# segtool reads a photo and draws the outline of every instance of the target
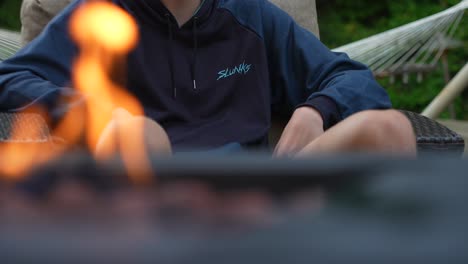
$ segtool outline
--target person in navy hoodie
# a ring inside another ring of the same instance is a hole
[[[275,156],[307,155],[311,153],[370,151],[416,154],[416,145],[411,123],[402,113],[392,109],[388,96],[367,67],[351,59],[345,54],[331,52],[310,32],[301,27],[286,13],[266,0],[114,0],[113,2],[128,12],[136,19],[140,32],[140,43],[128,57],[127,90],[138,98],[144,107],[146,119],[159,124],[165,129],[146,134],[154,139],[168,137],[172,150],[177,152],[191,149],[233,151],[267,148],[272,115],[282,111],[290,111],[291,117],[274,151]],[[69,16],[84,1],[76,0],[57,16],[37,38],[11,58],[0,64],[0,110],[14,112],[36,105],[45,107],[53,118],[57,120],[74,104],[62,104],[64,98],[75,97],[77,92],[71,88],[71,65],[78,52],[68,33]],[[110,130],[126,130],[114,122]],[[104,132],[100,141],[105,141],[109,134]]]

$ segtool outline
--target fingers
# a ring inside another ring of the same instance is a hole
[[[275,147],[275,148],[273,152],[273,156],[275,157],[279,156],[280,151],[282,151],[282,145],[283,137],[284,133],[283,133],[280,138],[278,142]]]
[[[116,139],[116,122],[115,120],[111,120],[105,128],[101,134],[94,150],[94,156],[98,159],[106,159],[112,155],[117,150],[116,147],[117,147],[115,143]]]
[[[119,125],[128,120],[129,120],[134,116],[124,108],[115,108],[112,113],[112,118],[102,132],[94,151],[94,155],[99,159],[105,159],[113,155],[117,151],[117,147],[116,142],[118,140],[117,136],[117,132],[119,128]]]
[[[324,133],[323,126],[323,121],[319,113],[315,109],[308,107],[297,108],[286,127],[274,151],[273,157],[288,156],[292,156],[303,149],[307,145],[313,141]]]
[[[284,129],[278,142],[273,153],[273,156],[276,157],[286,156],[288,155],[293,151],[294,145],[293,138],[294,140],[294,129],[290,127],[292,126],[292,125],[290,120]]]
[[[275,149],[274,153],[274,157],[290,157],[294,155],[298,152],[302,150],[307,144],[317,137],[317,133],[306,126],[296,122],[290,122],[286,127]]]
[[[277,157],[286,156],[293,151],[293,145],[291,141],[291,137],[289,132],[288,134],[288,129],[285,129],[285,130],[281,136],[279,141],[275,148],[273,155],[275,157]]]

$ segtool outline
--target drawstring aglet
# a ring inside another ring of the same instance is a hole
[[[196,90],[197,90],[197,87],[196,80],[193,80],[193,89]]]

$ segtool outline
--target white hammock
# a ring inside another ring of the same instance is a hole
[[[21,46],[20,37],[19,33],[11,31],[0,29],[0,61],[4,60],[16,53],[16,51],[20,49]]]
[[[451,39],[463,16],[464,10],[468,8],[468,0],[462,0],[459,4],[444,11],[400,27],[387,31],[341,47],[334,49],[334,51],[347,53],[352,58],[369,66],[376,76],[387,76],[395,74],[400,74],[412,72],[423,72],[433,69],[445,50],[454,43]]]

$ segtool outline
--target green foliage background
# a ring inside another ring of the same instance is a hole
[[[0,28],[3,28],[15,30],[19,30],[21,26],[19,18],[20,7],[22,1],[20,0],[0,0]]]
[[[317,6],[322,40],[328,47],[333,48],[400,26],[441,11],[459,3],[461,0],[383,0],[379,1],[371,0],[317,0]],[[389,93],[395,108],[411,110],[421,112],[445,85],[442,70],[440,66],[439,69],[427,76],[422,83],[417,83],[416,76],[412,76],[409,85],[404,85],[401,80],[391,85],[387,79],[380,79],[379,82],[386,88]],[[453,77],[468,61],[468,14],[465,15],[455,35],[456,39],[463,41],[464,47],[449,52],[450,73]],[[468,119],[468,90],[456,100],[455,106],[458,119]],[[444,112],[441,117],[448,117],[448,112]]]
[[[337,47],[408,23],[443,10],[458,3],[459,0],[365,0],[317,0],[317,4],[322,41],[331,48]],[[395,107],[419,112],[435,97],[445,85],[441,68],[432,73],[421,83],[416,82],[415,77],[410,81],[409,85],[405,85],[398,81],[392,85],[385,79],[379,80],[389,93]],[[465,15],[455,37],[464,42],[464,47],[450,52],[449,57],[450,69],[452,76],[468,61],[468,15]],[[0,0],[0,27],[16,30],[20,29],[19,14],[21,0]],[[456,111],[458,119],[468,119],[468,91],[456,100]],[[448,117],[447,112],[442,115]]]

